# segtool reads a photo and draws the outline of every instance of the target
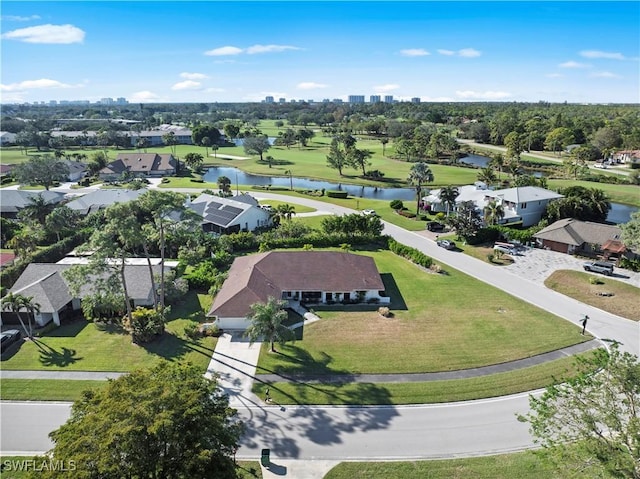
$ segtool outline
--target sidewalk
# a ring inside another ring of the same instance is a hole
[[[588,341],[557,350],[518,360],[482,367],[461,370],[427,373],[387,374],[351,374],[329,375],[295,375],[287,376],[275,374],[259,374],[255,377],[262,382],[290,382],[336,384],[359,383],[399,383],[422,382],[445,380],[467,379],[518,370],[552,361],[601,347],[602,343],[596,339]]]
[[[274,459],[268,468],[261,465],[263,479],[287,477],[298,479],[323,479],[330,470],[342,461],[314,460],[305,461],[297,460],[284,460]]]

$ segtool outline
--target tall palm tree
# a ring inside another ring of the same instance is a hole
[[[491,200],[483,209],[485,223],[489,225],[493,225],[499,222],[504,217],[505,213],[503,206],[495,200]]]
[[[295,213],[295,207],[289,204],[281,204],[276,207],[276,213],[282,218],[288,220],[292,219],[291,218]]]
[[[208,148],[211,144],[211,141],[209,137],[208,136],[204,136],[201,140],[201,145],[205,147],[205,157],[208,158]]]
[[[500,175],[503,170],[503,168],[505,165],[505,159],[502,153],[497,153],[492,157],[488,164],[488,166],[490,166],[498,170],[498,180],[500,179]]]
[[[38,225],[44,226],[47,217],[54,209],[56,205],[44,199],[42,195],[38,194],[30,197],[26,206],[21,209],[19,215],[20,219],[24,219],[40,224]]]
[[[478,174],[478,180],[483,182],[489,185],[495,184],[498,178],[495,173],[495,170],[490,166],[481,169]]]
[[[262,338],[270,343],[271,352],[276,352],[275,345],[276,340],[281,345],[290,340],[294,339],[292,331],[281,323],[287,318],[287,312],[283,309],[285,306],[285,302],[269,296],[266,303],[255,303],[251,305],[251,313],[246,317],[252,322],[244,333],[250,340],[251,345]]]
[[[28,330],[22,318],[21,311],[25,308],[28,312],[30,306],[35,310],[37,305],[37,309],[39,312],[39,306],[37,303],[33,303],[33,298],[10,292],[1,300],[2,310],[16,313],[21,325],[24,330],[26,335],[30,338],[32,337],[31,319],[29,318],[29,328]]]
[[[446,215],[449,216],[450,210],[454,209],[456,204],[456,200],[459,195],[459,189],[455,186],[449,186],[443,187],[440,191],[439,196],[440,200],[445,204],[446,208]]]
[[[418,162],[413,164],[410,170],[408,180],[410,184],[414,185],[416,189],[417,205],[416,215],[420,214],[419,211],[422,188],[423,183],[434,182],[434,177],[433,172],[425,162]]]
[[[221,196],[228,197],[226,196],[231,196],[231,181],[228,177],[224,176],[220,176],[217,180],[219,191],[221,192]]]

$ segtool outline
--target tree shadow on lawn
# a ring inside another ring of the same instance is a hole
[[[183,339],[170,332],[165,332],[160,337],[153,341],[141,345],[146,351],[161,357],[169,361],[174,361],[181,360],[184,355],[193,351],[211,358],[213,353],[212,349],[195,342]]]
[[[40,351],[40,355],[39,360],[42,365],[48,367],[54,366],[57,367],[66,367],[84,358],[78,357],[76,350],[64,347],[59,351],[49,346],[45,343],[37,339],[33,339],[33,342]]]

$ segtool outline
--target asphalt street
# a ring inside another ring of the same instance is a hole
[[[274,457],[285,459],[394,459],[441,458],[478,455],[519,450],[534,446],[526,425],[517,420],[516,414],[526,412],[528,408],[528,393],[494,399],[433,405],[388,407],[304,407],[252,406],[239,408],[239,413],[249,426],[237,457],[257,457],[261,448],[270,448]],[[538,283],[457,252],[438,248],[433,241],[387,223],[384,230],[399,241],[419,249],[443,264],[460,270],[575,324],[584,313],[590,316],[588,330],[596,337],[618,341],[626,351],[640,354],[640,324],[585,305],[547,289]],[[45,452],[49,446],[47,434],[67,420],[69,413],[69,404],[1,402],[0,407],[2,431],[0,449],[2,454]],[[348,213],[352,210],[304,198],[294,202],[332,213]],[[257,197],[293,201],[289,198],[267,193],[255,193]]]

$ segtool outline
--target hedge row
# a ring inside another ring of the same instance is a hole
[[[90,237],[90,230],[80,230],[77,233],[38,251],[31,256],[29,261],[21,261],[3,270],[0,274],[0,283],[3,289],[11,288],[15,282],[24,271],[30,262],[47,263],[53,263],[58,261],[63,258],[76,247],[85,242]]]
[[[412,247],[410,247],[398,242],[391,238],[388,238],[388,244],[389,250],[398,255],[409,260],[414,263],[425,268],[430,268],[433,263],[433,259],[420,251]]]
[[[266,240],[260,242],[260,251],[266,251],[274,249],[304,248],[306,244],[316,248],[339,247],[345,244],[369,244],[381,241],[378,235],[363,235],[351,236],[343,234],[334,234],[312,233],[312,234],[299,237],[291,238],[272,239]]]
[[[348,192],[344,191],[331,190],[327,190],[326,192],[326,196],[332,198],[337,198],[346,199],[348,196]]]

